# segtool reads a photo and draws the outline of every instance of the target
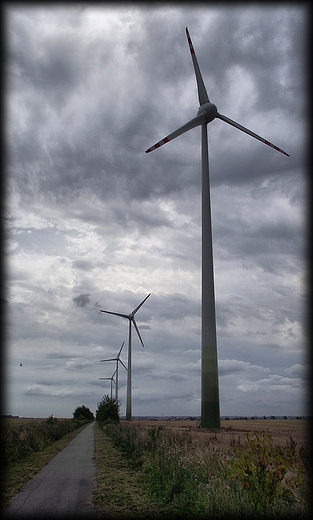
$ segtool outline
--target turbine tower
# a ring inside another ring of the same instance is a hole
[[[123,348],[125,342],[123,341],[117,356],[114,358],[112,358],[100,360],[100,362],[115,361],[116,361],[116,372],[115,370],[116,376],[116,394],[115,396],[117,400],[118,398],[118,370],[119,366],[118,363],[120,362],[124,367],[127,371],[127,368],[120,358],[120,355]]]
[[[114,380],[114,376],[116,372],[116,370],[111,377],[101,377],[98,379],[107,380],[111,380],[111,400],[113,396],[113,390],[112,385],[113,387],[113,381],[117,387],[117,382]]]
[[[217,118],[244,132],[285,155],[290,155],[270,142],[234,121],[218,112],[216,106],[210,102],[187,27],[186,33],[196,78],[199,102],[200,106],[196,117],[145,151],[148,153],[156,149],[182,134],[195,127],[201,125],[201,137],[202,191],[202,306],[201,373],[201,428],[220,429],[220,412],[218,378],[217,348],[214,279],[212,233],[208,152],[207,124]]]
[[[144,344],[142,339],[137,325],[135,319],[135,315],[140,308],[151,294],[150,292],[144,299],[129,315],[125,314],[108,311],[102,310],[99,311],[125,318],[129,320],[129,327],[128,350],[127,387],[126,412],[126,420],[131,421],[132,414],[131,385],[131,338],[132,322],[142,345],[144,348]]]

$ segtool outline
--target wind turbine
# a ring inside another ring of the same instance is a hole
[[[111,380],[111,398],[112,400],[113,392],[112,386],[113,382],[114,382],[117,387],[117,383],[114,379],[114,376],[116,372],[116,369],[115,371],[111,377],[101,377],[98,379],[107,380]]]
[[[115,370],[116,376],[116,399],[118,399],[118,370],[119,366],[118,363],[120,362],[124,367],[127,371],[127,368],[120,358],[120,355],[123,348],[125,342],[123,341],[117,356],[114,358],[112,358],[100,360],[100,362],[112,361],[116,361],[116,372]]]
[[[210,192],[207,125],[217,118],[244,132],[285,155],[290,155],[267,140],[218,112],[216,106],[210,102],[199,67],[193,45],[186,26],[186,34],[195,73],[200,107],[196,117],[145,151],[148,153],[156,149],[182,134],[195,127],[201,125],[201,131],[202,195],[202,336],[201,347],[202,351],[201,382],[201,424],[202,428],[220,429],[220,415],[219,398],[217,352],[216,326],[213,257]]]
[[[125,314],[108,311],[102,310],[100,308],[100,312],[104,312],[110,314],[111,314],[125,318],[129,320],[129,329],[128,350],[127,387],[126,412],[126,420],[131,421],[132,412],[131,391],[131,326],[133,322],[133,324],[143,348],[144,344],[142,339],[137,325],[135,319],[135,315],[140,308],[151,294],[150,292],[144,299],[129,315]]]

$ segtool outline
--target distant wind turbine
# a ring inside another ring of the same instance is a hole
[[[132,414],[131,385],[131,326],[133,322],[133,324],[143,348],[144,344],[134,317],[137,312],[151,294],[150,292],[144,299],[129,315],[125,314],[108,311],[102,310],[100,308],[100,312],[102,312],[118,316],[125,318],[129,320],[129,329],[128,350],[127,387],[126,414],[126,420],[131,421]]]
[[[124,345],[125,341],[124,340],[117,355],[115,358],[112,358],[100,360],[100,362],[115,361],[116,361],[116,372],[115,370],[116,376],[116,394],[115,396],[117,400],[118,398],[118,374],[119,362],[123,365],[126,370],[127,370],[127,368],[120,358],[120,355]]]
[[[222,114],[218,113],[217,108],[209,99],[199,67],[193,45],[187,27],[186,33],[196,78],[200,106],[196,117],[145,151],[148,153],[156,149],[182,134],[195,127],[201,125],[202,149],[201,155],[202,159],[202,347],[201,386],[201,428],[220,429],[220,413],[218,379],[217,350],[215,303],[212,234],[208,150],[207,124],[217,118],[244,132],[285,155],[290,155],[270,142]]]
[[[101,377],[98,379],[107,380],[111,380],[111,400],[113,396],[113,381],[115,384],[117,388],[117,383],[114,378],[116,371],[115,369],[115,371],[111,377]]]

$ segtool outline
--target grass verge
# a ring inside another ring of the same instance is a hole
[[[8,506],[11,499],[24,489],[27,483],[60,451],[88,425],[86,424],[65,435],[60,439],[49,445],[41,451],[34,452],[17,462],[11,464],[3,470],[2,468],[1,479],[1,490],[2,488],[1,505],[2,509]]]
[[[290,518],[306,518],[309,511],[308,504],[308,481],[305,472],[308,460],[308,453],[301,448],[297,449],[297,443],[291,438],[284,448],[275,444],[271,435],[264,432],[247,433],[245,445],[241,442],[225,445],[223,433],[210,434],[210,440],[205,436],[192,432],[160,427],[147,428],[137,424],[122,422],[118,425],[106,425],[105,432],[113,444],[106,449],[110,451],[118,450],[124,464],[126,460],[132,469],[136,469],[142,488],[152,500],[158,504],[158,513],[163,507],[162,517],[200,519],[209,518],[213,519],[224,518],[241,520],[245,518],[278,518],[286,520]],[[153,518],[154,510],[152,505],[148,516]]]
[[[96,421],[94,432],[95,436],[94,453],[94,460],[96,468],[96,487],[93,493],[92,503],[100,515],[109,518],[150,518],[168,518],[168,510],[160,505],[152,499],[150,495],[145,492],[142,479],[142,473],[137,469],[133,468],[128,460],[114,447],[113,443]]]

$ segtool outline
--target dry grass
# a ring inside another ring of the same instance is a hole
[[[303,518],[307,511],[307,481],[305,471],[309,444],[308,440],[309,421],[301,420],[245,420],[223,421],[221,431],[210,431],[199,428],[198,421],[161,421],[142,420],[130,422],[121,421],[120,426],[105,431],[121,453],[141,469],[144,487],[163,505],[167,505],[173,514],[196,514],[202,517],[219,517],[225,513],[243,518],[249,518],[259,512],[274,516],[281,515],[287,518],[291,513]],[[265,455],[268,460],[268,466],[263,465]],[[252,433],[258,433],[255,439]]]
[[[96,485],[93,495],[92,503],[97,509],[99,515],[110,519],[131,518],[149,518],[161,516],[166,512],[144,492],[140,473],[131,467],[129,463],[114,446],[112,441],[104,432],[96,421],[94,430],[95,440],[94,462],[96,467]]]
[[[215,432],[206,430],[199,427],[199,421],[181,420],[174,421],[156,420],[148,420],[132,421],[132,424],[136,424],[144,428],[159,427],[173,431],[182,432],[189,432],[197,441],[207,443],[213,443],[217,445],[221,448],[227,449],[233,443],[246,445],[246,432],[264,432],[270,434],[277,445],[285,445],[291,436],[296,442],[299,449],[308,445],[309,441],[310,426],[310,420],[303,419],[295,420],[281,420],[269,419],[239,420],[221,420],[221,430]]]
[[[1,418],[2,423],[4,426],[9,425],[14,425],[25,424],[30,423],[41,422],[47,419],[48,418],[28,418],[22,417],[24,418],[14,417],[3,417],[5,418]]]

